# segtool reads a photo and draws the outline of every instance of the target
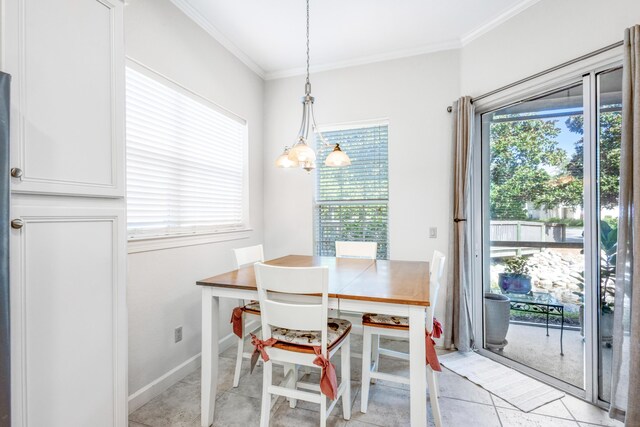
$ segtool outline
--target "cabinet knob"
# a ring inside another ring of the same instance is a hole
[[[22,169],[18,168],[11,168],[10,172],[11,176],[15,178],[19,178],[22,177],[23,173]]]
[[[20,229],[24,226],[24,222],[22,219],[18,218],[19,219],[13,219],[11,222],[11,227],[14,229]]]

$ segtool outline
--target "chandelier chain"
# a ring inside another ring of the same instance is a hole
[[[310,15],[309,6],[310,0],[307,0],[306,3],[306,86],[308,91],[310,88],[309,70],[310,66],[310,41],[309,43],[310,35],[309,29]]]
[[[318,130],[313,110],[314,99],[311,95],[310,74],[310,0],[306,0],[306,72],[305,95],[302,99],[303,109],[302,119],[296,142],[291,148],[286,147],[283,153],[276,161],[276,166],[280,168],[286,168],[298,166],[309,172],[316,168],[316,154],[314,150],[308,143],[308,138],[310,130],[315,133],[317,137],[324,147],[329,147],[332,145],[323,137],[322,133]],[[348,166],[352,163],[347,155],[340,149],[339,144],[335,144],[333,151],[327,157],[324,163],[326,166],[337,167]]]

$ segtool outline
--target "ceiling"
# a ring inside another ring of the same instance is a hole
[[[538,0],[317,0],[311,2],[311,68],[316,71],[361,64],[460,47],[539,1]],[[172,0],[172,2],[256,72],[266,79],[289,76],[303,73],[305,64],[305,0]]]

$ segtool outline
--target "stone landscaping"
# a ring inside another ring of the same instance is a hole
[[[584,256],[579,249],[552,249],[542,249],[538,252],[528,257],[529,274],[532,278],[532,292],[549,292],[560,302],[565,303],[565,313],[571,317],[570,313],[577,313],[582,304],[584,283],[583,275],[584,269]],[[502,259],[496,257],[493,261],[490,269],[491,281],[491,288],[493,292],[500,292],[498,285],[498,275],[506,270]]]

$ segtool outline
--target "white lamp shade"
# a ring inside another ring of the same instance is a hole
[[[290,150],[288,155],[288,159],[297,163],[302,164],[308,162],[315,162],[316,158],[315,151],[314,153],[313,149],[303,142],[298,142]]]
[[[340,150],[338,144],[335,149],[328,155],[325,161],[325,165],[331,167],[342,167],[351,165],[351,161],[347,154]]]
[[[289,150],[285,150],[285,152],[278,157],[275,162],[276,167],[281,168],[292,168],[298,166],[298,163],[289,159],[288,154],[289,156]]]

